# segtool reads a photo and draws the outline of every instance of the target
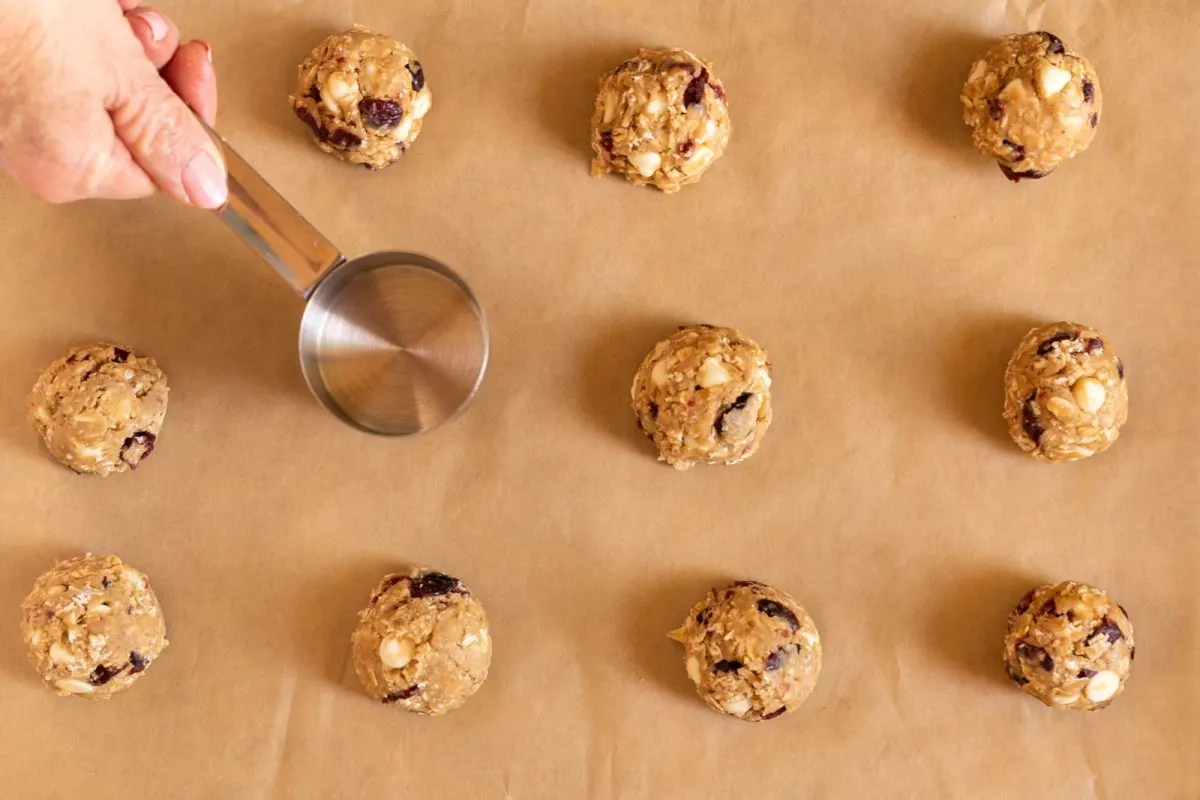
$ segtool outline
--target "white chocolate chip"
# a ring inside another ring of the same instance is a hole
[[[706,120],[703,129],[695,136],[695,140],[698,144],[706,142],[715,136],[717,131],[717,122],[711,118]]]
[[[1054,694],[1051,698],[1052,702],[1058,705],[1070,705],[1074,703],[1080,698],[1078,692],[1073,694]]]
[[[681,167],[684,172],[689,175],[697,174],[707,168],[713,159],[713,152],[709,147],[703,146],[695,148],[693,153]]]
[[[657,116],[665,109],[666,105],[665,99],[661,94],[656,92],[651,97],[647,103],[645,109],[648,114]]]
[[[1045,406],[1048,411],[1061,421],[1068,422],[1078,415],[1078,410],[1076,405],[1069,400],[1063,397],[1055,395],[1046,400]]]
[[[62,690],[74,694],[89,694],[93,692],[93,687],[88,683],[84,681],[75,679],[61,679],[56,682],[56,686]]]
[[[614,121],[617,102],[617,95],[613,92],[609,92],[605,94],[604,102],[603,123],[607,125]]]
[[[983,60],[978,60],[973,66],[967,81],[971,82],[978,81],[985,75],[987,68],[987,63]]]
[[[746,698],[739,696],[731,698],[724,703],[724,708],[731,714],[738,716],[743,715],[749,711],[751,707],[749,702]]]
[[[698,374],[698,383],[703,388],[709,388],[727,383],[733,378],[722,364],[719,358],[713,357],[709,357],[703,363]]]
[[[353,90],[349,83],[337,76],[333,76],[327,82],[325,88],[326,92],[333,98],[337,100],[342,100],[351,96]]]
[[[1108,670],[1103,670],[1092,676],[1085,688],[1084,693],[1087,699],[1095,703],[1103,702],[1112,698],[1120,687],[1120,678],[1115,672]]]
[[[1049,98],[1059,93],[1072,80],[1070,72],[1047,62],[1042,64],[1039,75],[1039,82],[1043,97]]]
[[[412,128],[414,118],[410,115],[401,120],[397,127],[393,130],[392,135],[393,139],[397,141],[403,141],[407,140]]]
[[[660,154],[650,151],[644,151],[631,154],[628,159],[642,177],[651,177],[659,169],[662,160]]]
[[[422,90],[413,100],[410,112],[411,117],[417,119],[421,119],[427,114],[431,107],[431,93],[426,90]]]
[[[1093,377],[1083,377],[1076,381],[1072,387],[1071,391],[1077,405],[1085,412],[1089,414],[1094,414],[1103,406],[1107,396],[1107,392],[1102,383]]]
[[[701,681],[701,674],[699,662],[695,657],[689,657],[686,662],[686,672],[690,679],[697,685],[699,685]]]
[[[413,644],[409,640],[389,637],[382,641],[378,650],[378,654],[382,663],[392,669],[400,669],[411,661],[414,650]]]
[[[467,632],[463,637],[460,644],[464,647],[469,647],[475,644],[480,639],[475,633]]]
[[[651,372],[651,380],[656,386],[663,387],[668,381],[669,374],[666,359],[657,362],[654,366]]]
[[[28,637],[29,644],[35,646],[39,645],[43,638],[42,631],[34,629],[30,634],[29,639]]]
[[[816,646],[819,642],[819,638],[817,634],[805,630],[801,630],[798,635],[807,642],[809,646]]]
[[[51,661],[57,664],[67,664],[74,660],[72,653],[59,642],[55,642],[50,646],[49,653]]]
[[[1030,93],[1030,88],[1026,82],[1019,78],[1012,81],[1004,87],[998,95],[1005,100],[1018,103],[1026,99]]]
[[[87,612],[94,615],[106,615],[111,612],[111,608],[105,603],[97,601],[98,602],[91,603],[87,608]]]

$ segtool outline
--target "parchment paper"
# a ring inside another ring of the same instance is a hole
[[[0,695],[4,796],[18,798],[1200,798],[1198,531],[1200,170],[1194,148],[1200,104],[1200,21],[1193,0],[1025,1],[571,0],[162,3],[188,34],[212,41],[224,91],[219,129],[310,218],[351,254],[386,247],[424,251],[461,270],[481,297],[494,329],[494,364],[469,414],[425,438],[386,441],[350,430],[307,395],[295,354],[301,301],[214,218],[167,202],[41,207],[5,182],[0,189],[0,502]],[[657,464],[626,409],[632,372],[655,341],[688,320],[742,327],[773,355],[776,420],[759,454],[741,466],[679,473]],[[134,689],[106,704],[59,699],[41,687],[22,652],[18,602],[55,558],[111,550],[151,575],[167,614],[170,649]],[[491,678],[467,707],[444,719],[418,719],[364,698],[347,660],[355,615],[381,573],[414,562],[460,575],[487,604],[496,644]],[[700,184],[671,197],[588,176],[587,127],[597,76],[643,45],[685,46],[714,61],[731,99],[732,147]],[[1104,82],[1105,116],[1093,148],[1046,180],[1013,185],[971,147],[956,95],[973,59],[999,34],[1047,28],[1090,57]],[[771,582],[795,594],[819,623],[827,660],[816,693],[800,712],[757,726],[716,716],[696,698],[668,632],[711,584],[742,577]],[[171,378],[171,404],[158,451],[138,473],[101,480],[76,477],[44,456],[24,417],[24,399],[39,370],[73,343],[104,337],[128,342],[156,356]],[[419,142],[400,164],[379,175],[344,166],[317,151],[285,103],[298,61],[324,36],[358,21],[407,41],[423,60],[435,103]],[[1014,344],[1033,323],[1074,318],[1104,330],[1128,365],[1132,417],[1114,450],[1081,464],[1048,466],[1030,461],[1008,440],[1000,417],[1002,369]],[[1034,583],[1070,577],[1109,589],[1135,621],[1139,656],[1126,693],[1103,713],[1053,713],[1006,683],[1000,662],[1005,613]]]

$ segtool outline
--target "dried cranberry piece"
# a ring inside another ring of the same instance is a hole
[[[1030,608],[1036,589],[1031,589],[1024,595],[1018,603],[1015,609],[1015,613],[1019,615],[1025,613]]]
[[[102,577],[101,584],[103,588],[107,589],[112,583],[111,579],[106,575]]]
[[[1028,397],[1025,402],[1022,413],[1022,427],[1026,435],[1036,444],[1040,444],[1040,440],[1044,433],[1044,429],[1037,419],[1034,403],[1036,396],[1036,392]]]
[[[338,128],[331,132],[327,131],[323,131],[321,135],[322,139],[335,148],[342,150],[358,149],[363,143],[363,139],[349,130]]]
[[[761,599],[756,602],[756,607],[759,612],[763,613],[772,618],[777,618],[785,620],[794,631],[798,630],[800,626],[799,622],[796,616],[792,611],[776,601],[767,599]]]
[[[96,667],[89,676],[89,683],[94,686],[102,686],[108,683],[124,669],[124,666],[118,667],[111,667],[101,664]]]
[[[1006,664],[1006,671],[1009,678],[1022,687],[1030,681],[1014,669],[1011,664]]]
[[[1001,142],[1012,150],[1012,154],[1010,160],[1014,162],[1019,162],[1024,160],[1026,156],[1026,150],[1024,146],[1007,139],[1005,139]]]
[[[1046,31],[1038,31],[1040,35],[1047,39],[1047,53],[1061,54],[1065,52],[1065,48],[1063,41],[1055,35]]]
[[[399,701],[408,699],[418,693],[419,689],[419,685],[414,685],[402,690],[389,693],[383,698],[382,703],[387,704],[394,703]]]
[[[118,347],[114,347],[113,361],[116,363],[125,363],[129,358],[131,354],[130,351]]]
[[[1122,361],[1118,358],[1116,358],[1117,367],[1118,371],[1119,378],[1123,380],[1125,376],[1125,369]]]
[[[713,665],[713,671],[719,674],[725,674],[735,672],[743,668],[744,666],[743,662],[735,660],[720,660]]]
[[[1036,351],[1037,355],[1042,356],[1048,354],[1056,343],[1063,341],[1072,341],[1078,338],[1076,334],[1069,332],[1060,332],[1055,334],[1041,343]]]
[[[779,717],[787,711],[786,705],[764,715],[763,714],[762,720],[770,720]]]
[[[711,616],[711,609],[704,609],[696,615],[695,620],[697,624],[703,626],[707,625]]]
[[[1106,617],[1101,622],[1093,632],[1092,637],[1102,635],[1106,638],[1109,644],[1114,644],[1125,636],[1116,624]]]
[[[735,587],[765,587],[765,584],[752,580],[739,580],[732,585]]]
[[[689,83],[684,94],[684,104],[688,107],[700,104],[704,101],[705,88],[708,82],[708,73],[706,69],[701,69],[700,73],[693,78]]]
[[[679,144],[678,149],[680,156],[687,157],[694,151],[695,143],[693,140],[688,140]]]
[[[398,127],[403,117],[403,110],[399,103],[389,99],[375,98],[365,98],[359,102],[359,110],[365,124],[373,130],[382,131],[390,131]]]
[[[139,464],[151,455],[155,447],[156,436],[150,432],[139,431],[126,439],[123,443],[119,456],[122,461],[126,463],[132,468],[136,469]]]
[[[715,430],[718,436],[723,435],[724,422],[727,415],[733,412],[745,409],[750,399],[754,396],[753,393],[746,392],[741,394],[731,405],[721,410],[717,417],[715,424]]]
[[[1130,653],[1130,659],[1131,663],[1134,660],[1135,656],[1136,648],[1135,646],[1131,646]]]
[[[309,88],[305,94],[306,97],[316,102],[321,102],[321,93],[319,87],[314,85]]]
[[[130,663],[131,665],[130,674],[138,674],[145,670],[151,662],[142,655],[135,651],[130,651]]]
[[[434,597],[452,593],[466,593],[458,579],[439,572],[430,572],[412,580],[410,591],[411,597],[416,598]]]
[[[1047,671],[1053,670],[1054,666],[1054,660],[1044,648],[1037,646],[1028,644],[1027,642],[1022,642],[1016,646],[1017,654],[1029,661],[1038,662],[1043,669]]]
[[[716,96],[720,99],[722,103],[727,105],[727,96],[722,84],[713,80],[709,85],[711,86]]]
[[[1043,604],[1039,612],[1042,616],[1055,614],[1057,610],[1056,602],[1052,597]]]
[[[770,671],[778,670],[787,660],[789,656],[787,649],[781,647],[769,655],[765,661],[765,670]]]
[[[1044,177],[1050,173],[1032,170],[1021,172],[1017,172],[1013,170],[1005,164],[999,164],[1000,169],[1010,181],[1017,183],[1022,179],[1036,180]]]
[[[1000,120],[1003,114],[1003,110],[1001,102],[998,98],[992,98],[987,101],[987,105],[990,118],[994,120]]]
[[[422,64],[418,61],[413,61],[406,65],[412,79],[412,87],[414,91],[419,92],[425,87],[425,78]]]
[[[1094,97],[1094,86],[1092,82],[1088,81],[1083,82],[1082,89],[1084,100],[1089,103],[1093,101]]]
[[[1122,605],[1118,604],[1118,607],[1122,613],[1126,616],[1126,618],[1130,620],[1130,622],[1132,621],[1127,611]]]
[[[1078,673],[1078,678],[1088,678],[1093,677],[1096,673],[1096,671],[1088,668],[1081,668]]]
[[[612,153],[614,146],[613,135],[611,131],[607,131],[600,134],[600,142],[602,146],[607,152]]]
[[[319,138],[324,139],[324,133],[322,127],[317,121],[306,109],[300,108],[295,108],[294,111],[297,117],[303,121]]]
[[[658,405],[653,401],[648,401],[648,410],[650,415],[652,419],[657,419],[660,410]]]
[[[1090,354],[1102,353],[1104,348],[1104,344],[1101,338],[1090,338],[1085,341],[1085,351]]]
[[[1099,118],[1097,113],[1093,113],[1090,118],[1090,126],[1093,128],[1097,127]]]

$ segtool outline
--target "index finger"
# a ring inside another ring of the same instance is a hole
[[[140,4],[140,0],[118,0],[120,6],[124,12],[127,12],[138,8]]]

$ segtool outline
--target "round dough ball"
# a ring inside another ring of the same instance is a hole
[[[1129,676],[1135,651],[1132,623],[1124,609],[1101,590],[1083,583],[1066,581],[1042,586],[1028,592],[1010,614],[1004,651],[1007,673],[1022,689],[1047,705],[1060,709],[1095,710],[1105,707],[1122,691]]]
[[[1102,96],[1097,74],[1087,59],[1066,47],[1058,37],[1045,31],[1005,37],[975,62],[963,90],[964,120],[972,129],[973,142],[981,152],[996,159],[1002,171],[1011,180],[1043,178],[1067,160],[1086,150],[1094,138],[1102,112]]]
[[[1105,451],[1115,442],[1128,415],[1128,395],[1123,364],[1108,339],[1089,327],[1070,322],[1059,322],[1032,329],[1018,346],[1007,367],[1005,378],[1005,417],[1013,440],[1034,458],[1050,462],[1074,461]]]
[[[771,366],[765,351],[738,330],[704,325],[681,326],[677,333],[656,345],[637,370],[632,389],[633,406],[639,427],[658,446],[661,460],[681,471],[698,464],[736,464],[755,453],[772,419],[770,400]]]
[[[28,399],[31,422],[52,455],[64,465],[76,472],[104,476],[137,468],[153,451],[167,410],[168,388],[166,376],[151,357],[136,354],[126,346],[103,343],[72,349],[68,355],[55,361],[41,374]]]
[[[396,40],[357,26],[351,30],[331,36],[321,43],[299,67],[299,90],[289,98],[295,114],[312,129],[317,147],[347,162],[378,171],[397,161],[419,136],[423,119],[430,109],[432,98],[421,64],[411,50]]]
[[[602,76],[592,121],[593,177],[616,171],[636,185],[652,185],[669,194],[677,191],[685,184],[696,182],[726,148],[732,131],[725,92],[709,63],[682,49],[640,49],[635,57]]]
[[[488,673],[492,648],[487,619],[482,605],[458,579],[433,571],[415,569],[407,574],[388,574],[374,591],[351,640],[354,666],[368,696],[422,715],[440,715],[459,707],[480,688]]]
[[[682,627],[669,635],[684,645],[685,667],[701,698],[714,710],[748,721],[770,720],[798,708],[814,690],[821,669],[822,647],[815,623],[798,603],[786,593],[755,581],[739,581],[720,591],[715,589],[691,610]]]
[[[22,632],[30,660],[47,686],[60,695],[102,700],[131,686],[167,646],[164,616],[147,577],[115,556],[100,557],[89,555],[61,562],[38,578],[22,606]]]

